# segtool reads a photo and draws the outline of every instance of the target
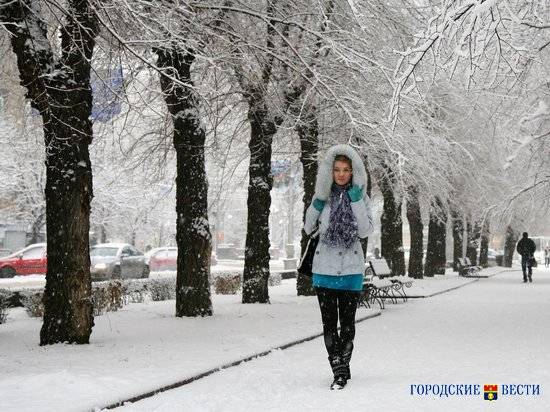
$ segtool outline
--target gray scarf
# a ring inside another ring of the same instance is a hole
[[[339,247],[350,248],[356,240],[357,232],[357,222],[352,210],[350,199],[346,191],[352,185],[349,184],[343,187],[333,183],[329,200],[330,204],[330,215],[329,226],[323,238],[323,243],[333,247]]]

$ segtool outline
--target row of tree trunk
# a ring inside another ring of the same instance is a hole
[[[33,106],[42,116],[46,153],[46,215],[48,262],[44,299],[45,313],[40,338],[41,345],[60,342],[88,343],[94,322],[92,310],[89,246],[90,206],[93,195],[89,147],[93,137],[91,117],[92,95],[90,84],[91,61],[98,31],[98,19],[87,1],[68,0],[69,17],[61,29],[61,48],[51,44],[43,18],[28,0],[9,3],[0,8],[0,18],[11,35],[12,50],[16,54],[21,81]],[[205,169],[205,131],[200,121],[199,101],[192,79],[192,69],[196,54],[180,44],[155,49],[160,75],[161,89],[173,123],[173,142],[177,159],[176,195],[178,260],[176,300],[176,316],[207,316],[212,314],[209,280],[211,240],[207,211],[208,184]],[[243,96],[248,104],[250,164],[247,207],[248,213],[242,303],[269,303],[268,285],[269,271],[269,213],[270,205],[272,140],[283,120],[268,111],[267,94],[272,60],[267,59],[259,85],[241,82]],[[426,264],[423,270],[423,227],[417,188],[411,185],[408,189],[407,216],[411,230],[411,252],[409,262],[409,273],[413,278],[444,273],[446,220],[441,201],[436,198],[430,218]],[[313,197],[319,145],[318,111],[314,104],[302,101],[305,88],[298,88],[286,95],[286,108],[301,107],[296,129],[301,147],[300,159],[304,172],[304,214]],[[384,175],[378,181],[384,200],[382,223],[382,254],[397,275],[406,274],[402,235],[401,197],[395,193],[396,182],[387,166]],[[481,231],[482,251],[486,255],[488,228],[474,227],[468,246]],[[311,295],[313,291],[309,279],[298,277],[297,288],[298,295]],[[462,249],[459,217],[456,221],[455,258]],[[302,251],[308,239],[302,231]],[[471,257],[476,249],[470,248]]]
[[[57,56],[48,39],[43,16],[33,11],[32,4],[23,1],[10,3],[1,9],[1,16],[11,34],[12,48],[17,57],[20,75],[32,105],[42,116],[47,157],[46,216],[48,259],[45,294],[45,314],[41,337],[41,345],[59,342],[88,343],[93,325],[89,252],[89,223],[92,194],[92,170],[88,149],[93,137],[91,117],[92,97],[90,82],[91,60],[98,30],[98,20],[87,1],[70,1],[66,25],[61,28],[61,55]],[[176,195],[178,259],[176,301],[176,316],[206,316],[212,314],[209,281],[211,238],[207,213],[208,185],[205,170],[205,132],[199,118],[199,101],[192,79],[192,70],[195,53],[180,43],[154,49],[157,54],[161,88],[173,125],[173,141],[177,160]],[[272,187],[271,166],[272,141],[282,120],[268,111],[267,94],[273,60],[271,56],[263,67],[260,85],[241,81],[242,93],[249,106],[248,115],[250,126],[250,154],[247,231],[243,280],[243,303],[269,303],[268,287],[269,269],[269,227],[270,191]],[[318,132],[317,111],[314,105],[301,101],[306,88],[297,86],[286,95],[287,107],[306,107],[296,129],[302,145],[302,161],[305,173],[305,203],[309,205],[313,193],[317,164]],[[308,280],[300,279],[298,290],[311,295],[312,289]],[[267,46],[272,48],[273,24],[268,27]],[[38,43],[47,46],[36,49],[31,45]]]
[[[442,201],[436,197],[432,203],[429,222],[427,246],[425,263],[423,263],[423,232],[424,228],[420,208],[418,189],[412,185],[407,188],[406,214],[410,230],[410,250],[408,266],[408,275],[414,278],[431,277],[437,274],[444,274],[446,266],[446,249],[447,215]],[[407,273],[403,255],[403,249],[401,213],[402,203],[394,191],[397,185],[392,180],[391,168],[385,166],[385,173],[378,181],[384,199],[383,212],[381,219],[381,255],[385,258],[395,274],[399,275]],[[458,259],[467,256],[473,264],[478,264],[483,267],[488,267],[489,232],[488,220],[472,224],[470,220],[466,219],[466,244],[464,244],[465,220],[457,210],[451,207],[451,222],[453,241],[453,270],[458,271]],[[506,256],[504,260],[504,265],[511,265],[511,259],[517,238],[517,234],[509,227],[507,237]],[[479,258],[477,253],[479,245]],[[464,254],[464,245],[466,249]]]
[[[60,27],[61,48],[51,44],[44,18],[39,9],[30,2],[24,1],[7,3],[0,8],[0,18],[10,33],[11,47],[16,56],[21,83],[26,89],[26,96],[42,117],[46,154],[46,218],[48,261],[44,299],[44,318],[40,336],[40,345],[62,342],[88,344],[94,323],[92,307],[89,246],[90,210],[92,195],[92,168],[88,149],[93,137],[92,122],[92,92],[90,84],[91,63],[95,42],[99,29],[97,17],[87,1],[69,0],[66,23]],[[161,86],[174,126],[173,141],[177,156],[177,222],[178,264],[176,310],[176,316],[212,315],[209,284],[211,240],[207,214],[207,185],[204,154],[205,132],[199,120],[198,100],[191,78],[191,70],[194,59],[193,51],[176,47],[157,49]]]

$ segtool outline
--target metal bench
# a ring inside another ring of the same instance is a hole
[[[385,259],[378,259],[367,262],[365,273],[365,280],[363,286],[363,294],[360,303],[368,307],[375,302],[379,305],[381,309],[385,309],[385,300],[389,299],[393,303],[397,303],[398,299],[402,299],[404,302],[408,299],[406,294],[404,288],[412,286],[413,279],[405,276],[394,276]]]
[[[477,272],[481,271],[482,269],[482,267],[481,266],[473,265],[468,257],[466,257],[464,258],[466,265],[471,266],[469,267],[473,269]]]
[[[407,302],[408,298],[405,291],[405,287],[411,287],[414,281],[414,279],[407,276],[395,276],[387,263],[386,259],[378,259],[376,260],[372,260],[368,262],[372,270],[375,275],[382,279],[386,279],[393,283],[394,287],[393,288],[394,295],[396,299],[402,299]]]
[[[457,261],[457,267],[459,274],[459,276],[468,277],[473,277],[478,275],[481,268],[477,266],[472,265],[470,259],[466,257],[467,258],[458,258]]]
[[[385,309],[385,300],[388,299],[395,301],[395,299],[391,292],[393,288],[393,283],[388,280],[379,279],[373,276],[366,276],[363,283],[363,288],[359,304],[364,306],[370,308],[372,304],[377,303],[381,309]]]

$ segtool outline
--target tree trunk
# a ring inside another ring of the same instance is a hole
[[[407,201],[407,217],[410,229],[411,244],[410,248],[408,268],[408,275],[413,278],[422,279],[423,277],[423,225],[417,188],[414,186],[410,186],[408,190],[409,197]]]
[[[447,217],[444,211],[442,203],[438,199],[441,212],[440,217],[440,223],[438,226],[439,233],[438,237],[442,240],[437,243],[438,249],[437,248],[438,268],[439,268],[436,274],[444,275],[445,274],[447,262],[446,257],[446,245],[447,221]]]
[[[42,229],[44,225],[44,219],[45,217],[42,213],[40,216],[36,217],[31,227],[31,237],[30,242],[31,244],[36,243],[43,241],[41,238],[40,234]]]
[[[93,136],[91,119],[92,95],[90,80],[91,59],[98,30],[97,17],[90,8],[88,1],[69,1],[67,8],[71,16],[61,28],[60,55],[55,57],[40,8],[23,0],[6,4],[0,7],[0,20],[11,35],[11,46],[16,55],[21,83],[27,90],[26,96],[42,117],[46,152],[46,184],[45,193],[48,261],[44,299],[44,317],[40,335],[40,345],[62,342],[88,344],[94,322],[92,309],[89,246],[89,227],[90,205],[92,197],[92,174],[88,148]]]
[[[430,218],[428,236],[428,241],[425,271],[425,276],[432,277],[436,274],[445,274],[446,259],[445,255],[446,237],[446,217],[444,214],[441,201],[437,198],[430,214]]]
[[[107,241],[107,233],[105,224],[101,224],[100,227],[100,243],[106,243]]]
[[[503,264],[504,267],[512,267],[513,255],[514,254],[519,237],[519,233],[514,230],[511,226],[508,226],[506,232],[506,236],[504,249]]]
[[[161,86],[168,109],[171,114],[174,128],[173,142],[176,152],[177,171],[176,184],[176,240],[178,248],[176,292],[176,316],[212,316],[212,307],[209,282],[210,273],[211,239],[207,210],[208,183],[205,168],[205,143],[206,133],[200,122],[199,111],[199,101],[191,77],[191,68],[195,58],[192,50],[174,47],[155,50],[158,56],[158,65],[165,70],[166,75],[161,75],[160,80]],[[177,84],[170,76],[182,82]]]
[[[479,223],[472,223],[468,220],[467,227],[467,236],[468,234],[467,242],[467,246],[466,255],[469,259],[472,265],[477,265],[477,249],[479,241],[480,232]]]
[[[264,101],[265,97],[262,91],[256,90],[249,95],[249,107],[248,116],[251,132],[249,146],[250,151],[249,182],[247,204],[248,215],[247,220],[247,229],[245,249],[245,265],[243,275],[243,286],[242,303],[269,303],[268,281],[270,273],[269,266],[270,257],[269,252],[270,243],[269,238],[269,217],[271,201],[270,193],[272,186],[271,165],[272,141],[277,129],[277,124],[268,118],[268,110]]]
[[[384,200],[383,209],[383,213],[381,217],[381,254],[387,261],[392,271],[396,275],[405,275],[405,267],[402,237],[401,201],[396,201],[389,177],[383,176],[380,180],[379,184]]]
[[[489,223],[487,219],[485,219],[482,226],[481,231],[480,256],[479,254],[479,265],[484,268],[488,267],[488,259],[489,237]]]
[[[459,212],[455,210],[451,211],[452,221],[453,243],[453,271],[458,272],[458,259],[463,257],[463,244],[464,226],[462,218]]]
[[[367,187],[366,192],[370,199],[371,196],[372,190],[372,179],[368,164],[368,161],[365,157],[364,162],[364,164],[367,175]],[[362,245],[363,255],[365,260],[367,255],[368,249],[369,237],[366,238],[362,239],[360,239],[361,247]]]
[[[41,331],[41,345],[63,342],[80,343],[88,343],[93,325],[89,248],[89,227],[90,203],[92,196],[92,175],[87,143],[66,145],[72,134],[71,127],[83,130],[82,126],[90,115],[80,117],[81,127],[76,126],[75,109],[70,117],[59,112],[54,115],[55,119],[51,124],[56,132],[50,134],[48,147],[46,192],[47,224],[47,248],[48,254],[46,284],[44,294],[44,321]],[[66,173],[70,170],[74,170],[75,181],[67,182]],[[87,133],[92,136],[91,122]]]
[[[305,223],[305,217],[307,209],[312,202],[315,189],[315,184],[318,167],[318,141],[319,127],[317,117],[317,109],[313,106],[307,106],[306,115],[301,119],[296,128],[300,141],[300,149],[301,147],[300,159],[303,169],[303,186],[304,190],[303,199],[303,220]],[[315,291],[312,285],[311,278],[298,274],[296,287],[298,296],[308,296],[315,295]],[[300,255],[302,257],[309,238],[302,228],[301,237],[301,251]]]

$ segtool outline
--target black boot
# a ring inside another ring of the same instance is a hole
[[[343,376],[338,376],[340,377],[335,377],[335,378],[333,382],[330,387],[331,390],[339,390],[343,389],[346,385],[347,383],[347,379]]]
[[[329,362],[331,366],[333,372],[334,380],[330,387],[331,390],[337,389],[338,390],[343,389],[347,383],[348,378],[347,377],[347,369],[346,365],[342,360],[341,356],[329,356]]]
[[[342,358],[342,360],[345,366],[345,376],[347,380],[350,380],[351,378],[350,364],[351,356],[351,352],[344,352]]]
[[[351,379],[350,364],[352,353],[354,348],[353,341],[349,342],[347,342],[342,353],[342,362],[344,363],[345,367],[346,375],[345,375],[347,380]]]

